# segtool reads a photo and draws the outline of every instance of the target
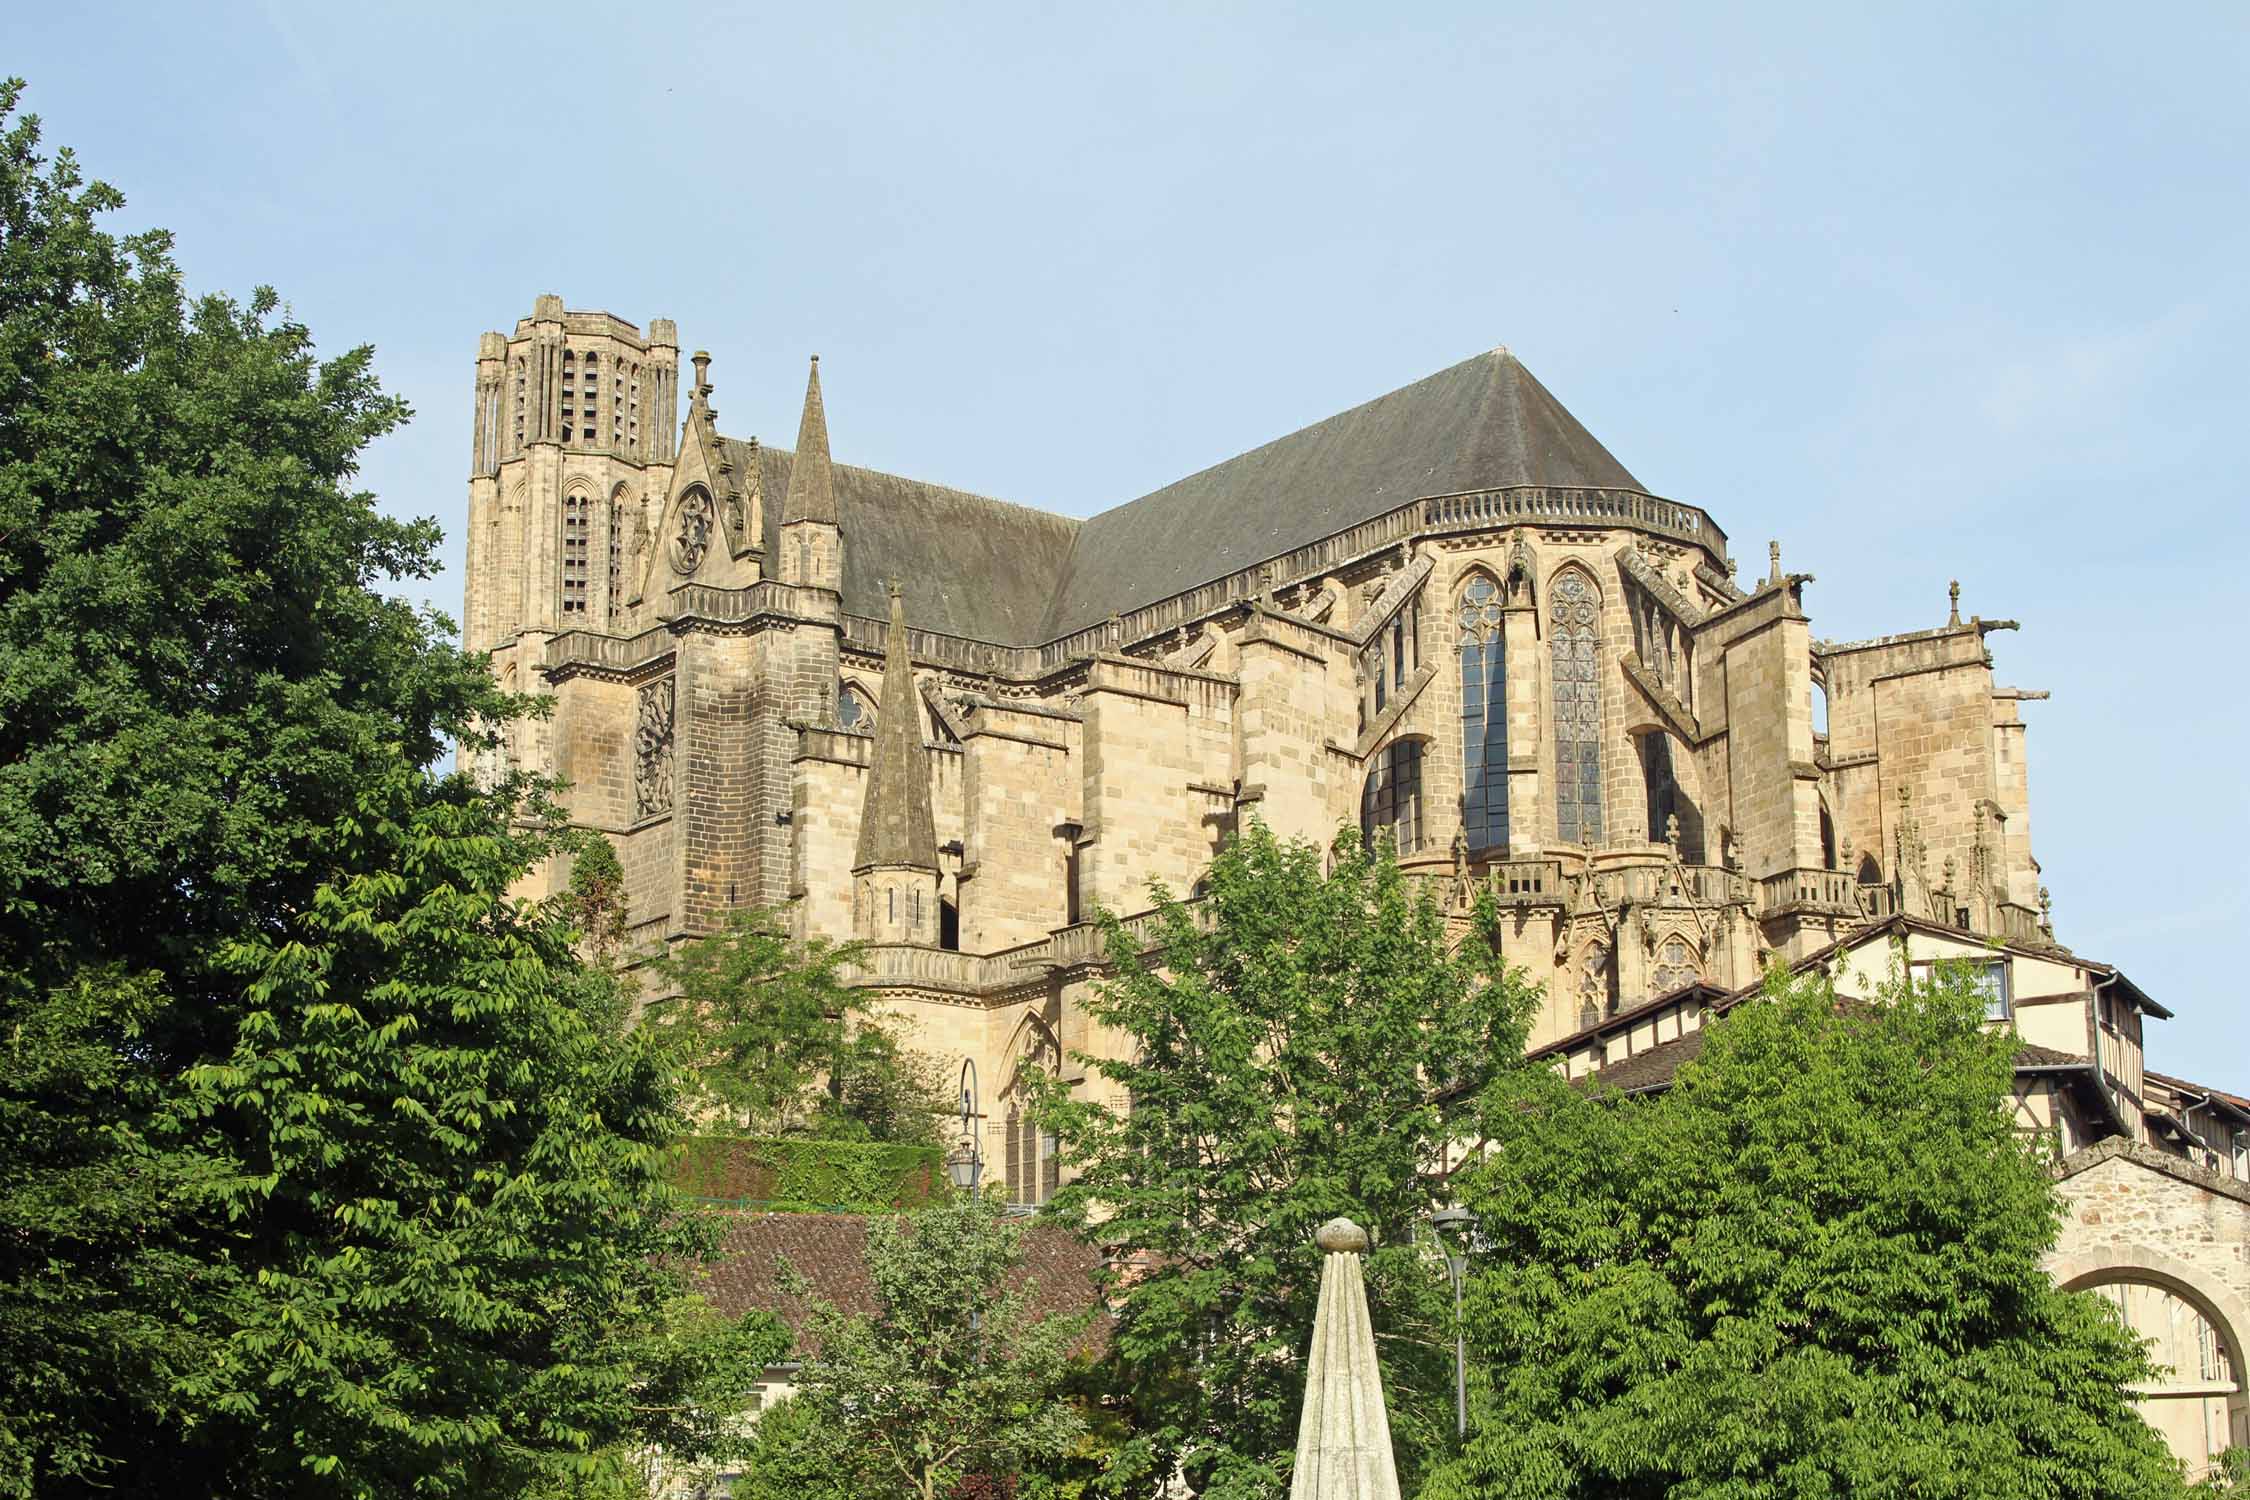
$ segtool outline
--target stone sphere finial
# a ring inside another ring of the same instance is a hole
[[[1348,1218],[1339,1217],[1322,1225],[1316,1233],[1316,1245],[1326,1253],[1363,1253],[1368,1250],[1370,1242],[1367,1232]]]

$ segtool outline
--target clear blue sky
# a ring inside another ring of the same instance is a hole
[[[2239,976],[2250,864],[2244,443],[2250,358],[2250,9],[2239,4],[1631,7],[1125,6],[279,5],[18,5],[0,25],[0,70],[24,73],[49,131],[130,196],[120,226],[169,226],[196,285],[240,292],[271,282],[331,349],[366,341],[420,417],[370,455],[365,477],[390,507],[461,527],[476,334],[510,325],[542,290],[634,319],[677,318],[685,345],[707,347],[727,430],[792,442],[806,354],[819,351],[838,457],[1079,515],[1102,508],[1496,344],[1507,343],[1648,486],[1711,509],[1749,569],[1778,536],[1820,634],[1842,639],[1940,624],[1953,577],[1967,610],[2025,625],[1993,639],[2000,682],[2031,688],[2033,835],[2065,941],[2123,968],[2180,1015],[2151,1033],[2153,1066],[2250,1091],[2250,1017]],[[449,571],[427,593],[457,614],[461,581]]]

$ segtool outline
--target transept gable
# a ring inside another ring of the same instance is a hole
[[[640,596],[654,599],[660,615],[667,613],[670,590],[687,582],[723,588],[744,587],[761,577],[763,488],[754,440],[744,452],[732,451],[716,431],[716,411],[709,405],[708,356],[699,353],[694,360],[697,378],[668,495],[646,559]]]

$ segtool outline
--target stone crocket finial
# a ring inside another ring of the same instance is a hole
[[[1769,544],[1769,584],[1778,585],[1783,582],[1781,563],[1781,550],[1778,540],[1771,540]]]
[[[1959,602],[1961,587],[1958,580],[1952,580],[1949,585],[1949,627],[1959,627],[1962,623],[1959,613]]]
[[[699,406],[706,403],[713,389],[708,379],[708,369],[712,358],[708,351],[697,349],[690,358],[695,370],[695,383],[691,395],[693,403]]]

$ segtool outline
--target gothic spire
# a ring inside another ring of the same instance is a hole
[[[903,594],[895,579],[889,584],[890,618],[874,747],[860,823],[855,869],[884,866],[936,871],[937,861],[929,778],[930,767],[911,670]]]
[[[818,355],[813,355],[801,422],[781,524],[804,521],[833,525],[837,522],[828,432],[819,376]]]

